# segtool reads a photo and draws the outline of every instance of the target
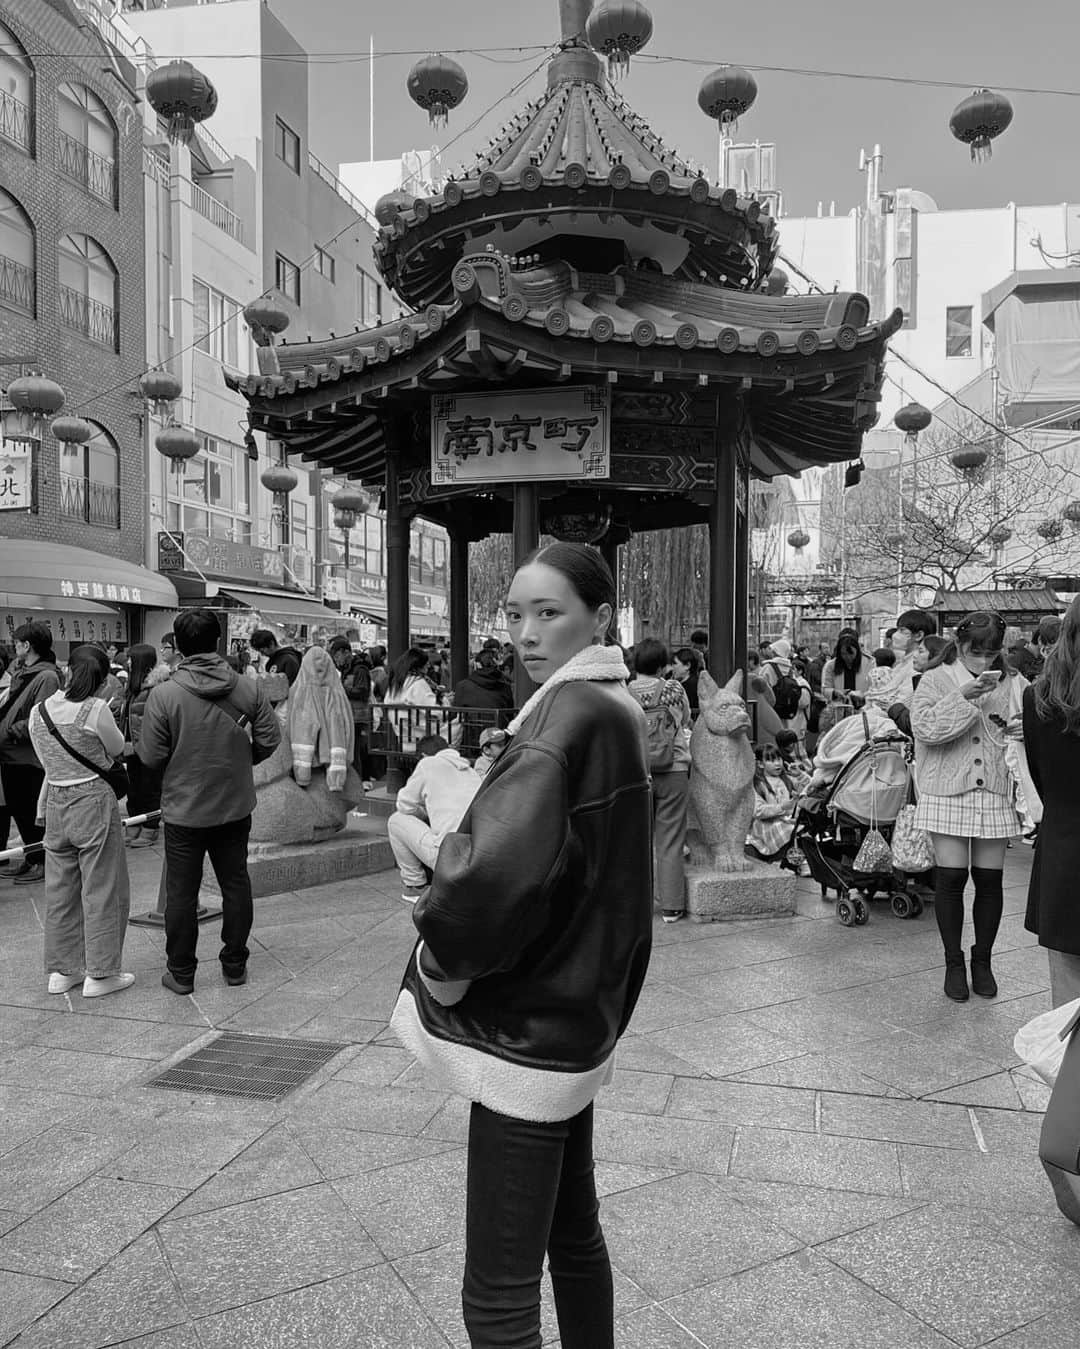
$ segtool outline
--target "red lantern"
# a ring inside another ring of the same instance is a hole
[[[1050,518],[1037,525],[1035,532],[1047,542],[1051,543],[1060,539],[1064,531],[1064,524],[1060,519]]]
[[[87,443],[94,436],[94,429],[89,422],[81,418],[73,416],[62,416],[54,420],[50,429],[54,438],[61,443],[79,445]]]
[[[191,430],[177,423],[173,422],[158,433],[155,439],[155,446],[159,453],[172,461],[174,467],[179,468],[182,462],[191,458],[198,454],[201,448],[200,438]]]
[[[607,58],[609,77],[616,82],[629,71],[631,57],[640,51],[652,37],[653,23],[648,9],[637,0],[606,0],[589,14],[586,26],[586,36],[593,49]]]
[[[249,303],[243,311],[245,321],[257,346],[262,347],[272,346],[274,336],[286,330],[290,322],[290,314],[266,296],[262,296]]]
[[[987,451],[975,446],[971,446],[953,452],[950,456],[950,461],[962,476],[974,479],[978,477],[986,462],[989,457]]]
[[[719,121],[721,134],[727,136],[736,131],[739,117],[749,110],[756,98],[758,90],[754,77],[744,68],[734,65],[723,65],[705,77],[699,90],[698,101],[703,112],[709,117]]]
[[[987,536],[989,542],[996,548],[1001,547],[1013,537],[1013,532],[1008,526],[1000,525],[991,529]]]
[[[265,488],[275,495],[287,495],[295,489],[299,481],[298,474],[285,463],[271,466],[264,470],[260,476],[260,481]]]
[[[347,534],[354,527],[356,520],[356,515],[352,510],[336,509],[333,515],[333,521],[336,528]]]
[[[18,414],[19,428],[29,437],[40,439],[46,419],[54,417],[64,405],[65,397],[63,388],[57,383],[40,375],[20,376],[11,381],[7,389],[7,398]]]
[[[146,79],[146,96],[151,105],[159,115],[168,119],[168,135],[171,143],[190,144],[196,124],[212,116],[217,106],[217,93],[212,83],[206,76],[187,61],[176,60],[151,72]]]
[[[408,75],[407,90],[413,101],[428,112],[431,125],[438,130],[446,126],[449,112],[461,104],[468,91],[468,80],[464,69],[453,60],[440,54],[427,57],[416,63]]]
[[[988,89],[977,89],[956,107],[950,119],[950,130],[956,139],[970,146],[972,161],[983,162],[992,156],[991,141],[1003,133],[1013,120],[1013,109],[1011,103],[1004,95]]]
[[[801,553],[811,541],[808,533],[804,530],[800,528],[794,530],[787,535],[787,544],[794,549],[797,553]]]
[[[142,397],[151,404],[154,414],[163,417],[170,415],[173,403],[179,398],[182,391],[182,381],[170,371],[159,369],[145,371],[139,380],[139,386]]]
[[[337,491],[332,498],[332,503],[335,510],[350,513],[355,516],[368,512],[371,505],[371,498],[367,492],[359,488],[345,487]]]
[[[909,441],[915,439],[919,433],[925,430],[931,425],[932,415],[926,407],[914,401],[900,408],[893,418],[894,425],[905,434]]]
[[[402,188],[398,188],[386,193],[378,199],[375,205],[374,212],[377,223],[384,227],[392,225],[394,220],[401,211],[411,208],[414,198]]]

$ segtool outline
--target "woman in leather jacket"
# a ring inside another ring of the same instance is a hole
[[[614,582],[599,552],[582,544],[556,543],[538,549],[514,576],[506,607],[507,623],[522,663],[538,688],[509,726],[510,745],[487,775],[459,829],[443,838],[431,885],[413,909],[420,940],[408,965],[392,1023],[400,1039],[442,1083],[471,1100],[467,1192],[467,1251],[463,1290],[464,1319],[473,1349],[536,1349],[540,1344],[540,1278],[548,1254],[563,1349],[612,1349],[612,1281],[593,1178],[592,1099],[613,1074],[615,1044],[626,1028],[643,983],[652,944],[651,809],[643,712],[625,688],[629,676],[619,648],[602,645],[614,607]]]

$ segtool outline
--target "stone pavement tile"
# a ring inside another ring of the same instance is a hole
[[[675,1173],[669,1170],[636,1166],[609,1162],[595,1162],[595,1181],[597,1193],[601,1198],[669,1177]]]
[[[96,1175],[72,1189],[0,1238],[0,1267],[38,1275],[54,1276],[77,1281],[89,1277],[184,1198],[186,1190],[122,1182]]]
[[[825,1134],[971,1150],[977,1146],[968,1111],[964,1106],[916,1101],[879,1100],[871,1097],[822,1093],[820,1099],[820,1130]]]
[[[384,1032],[388,1023],[384,1020],[370,1020],[358,1017],[339,1015],[331,1006],[332,1010],[319,1013],[296,1028],[295,1034],[304,1038],[333,1040],[344,1043],[367,1044]]]
[[[148,1066],[144,1060],[61,1049],[25,1045],[0,1056],[0,1082],[25,1087],[55,1088],[60,1083],[67,1092],[110,1097],[117,1090],[146,1074]]]
[[[995,1109],[977,1108],[974,1113],[986,1146],[990,1152],[1011,1155],[1030,1156],[1038,1152],[1043,1117],[1041,1113],[1031,1112],[1019,1112]]]
[[[710,1349],[849,1349],[952,1349],[952,1343],[815,1252],[802,1252],[734,1275],[666,1302],[663,1309],[693,1333]]]
[[[361,1132],[289,1121],[286,1127],[327,1181],[457,1150],[457,1142],[425,1137],[418,1138],[373,1132]]]
[[[202,1128],[195,1134],[200,1147],[186,1187],[200,1186],[173,1212],[172,1217],[181,1217],[319,1183],[324,1177],[307,1153],[288,1132],[283,1123],[269,1130],[229,1158],[224,1145],[218,1146],[218,1133],[208,1135]],[[200,1172],[205,1176],[215,1165],[218,1169],[200,1184],[197,1179]],[[216,1149],[216,1157],[207,1156],[208,1144]]]
[[[1075,1349],[1080,1342],[1080,1303],[1074,1303],[1069,1307],[1053,1312],[1029,1322],[1022,1327],[992,1342],[991,1349]]]
[[[1020,1111],[1023,1107],[1022,1099],[1009,1072],[998,1072],[987,1077],[929,1094],[923,1099],[972,1106],[986,1106]]]
[[[1010,1070],[1008,1075],[1014,1085],[1024,1109],[1044,1114],[1048,1107],[1052,1089],[1036,1075],[1034,1071],[1026,1066]]]
[[[648,982],[642,991],[630,1022],[631,1029],[638,1035],[671,1027],[678,1027],[715,1016],[715,1009],[702,999],[694,997],[668,984],[661,982]]]
[[[7,1345],[25,1328],[71,1291],[71,1284],[54,1279],[27,1276],[0,1268],[0,1344]]]
[[[368,1043],[364,1049],[340,1068],[334,1075],[336,1080],[366,1083],[381,1086],[388,1086],[402,1076],[415,1062],[407,1050]],[[422,1086],[422,1080],[408,1084]]]
[[[126,1018],[67,1014],[52,1018],[32,1035],[32,1044],[100,1054],[116,1054],[136,1058],[158,1058],[174,1051],[192,1038],[191,1028],[164,1026],[160,1023]],[[164,1045],[160,1053],[147,1052],[147,1045]]]
[[[773,1129],[740,1128],[730,1169],[731,1175],[842,1190],[852,1190],[870,1194],[903,1196],[896,1145],[876,1140],[820,1135]]]
[[[112,1261],[44,1315],[16,1341],[17,1349],[55,1349],[68,1345],[106,1345],[117,1344],[186,1322],[188,1315],[154,1234],[146,1233],[121,1252]]]
[[[219,1116],[213,1128],[208,1130],[205,1112],[195,1114],[179,1109],[171,1110],[145,1125],[133,1146],[109,1163],[108,1171],[119,1179],[178,1187],[188,1192],[201,1185],[257,1139],[264,1130],[257,1122],[243,1124],[230,1113]]]
[[[82,1100],[72,1095],[36,1090],[25,1090],[16,1086],[0,1085],[0,1155],[9,1152],[28,1139],[76,1116],[82,1107]],[[4,1192],[0,1186],[0,1197]]]
[[[831,1050],[831,1056],[858,1071],[914,1096],[928,1095],[965,1082],[988,1076],[1000,1068],[999,1063],[909,1031],[905,1031],[888,1038]]]
[[[675,1080],[665,1114],[685,1118],[707,1119],[730,1125],[755,1125],[815,1131],[815,1105],[813,1092],[785,1088],[726,1081],[686,1079],[680,1078]]]
[[[900,1162],[906,1194],[947,1203],[968,1204],[993,1210],[1010,1209],[1018,1211],[1053,1212],[1054,1200],[1037,1153],[1007,1155],[999,1153],[970,1153],[911,1145],[899,1145]]]
[[[727,1173],[735,1131],[730,1127],[708,1121],[646,1116],[609,1111],[601,1108],[594,1113],[594,1155],[595,1159],[669,1170],[709,1172],[722,1175]]]
[[[461,1097],[451,1094],[443,1107],[422,1131],[421,1137],[458,1143],[467,1143],[471,1108],[471,1102]]]
[[[1000,1069],[1015,1067],[1017,1059],[1012,1043],[1016,1028],[1023,1022],[1019,1020],[1011,1024],[994,1015],[992,1010],[983,1012],[979,1004],[969,1008],[964,1004],[957,1004],[960,1015],[951,1011],[931,1020],[922,1021],[910,1028],[922,1037],[936,1044],[946,1044],[955,1049],[990,1062]],[[976,1015],[965,1017],[961,1014],[968,1009]]]
[[[0,1237],[11,1228],[24,1219],[25,1215],[18,1214],[15,1210],[0,1209]]]
[[[670,981],[673,987],[710,1004],[715,1011],[733,1012],[766,1007],[803,998],[815,992],[865,984],[875,978],[874,970],[863,961],[831,954],[823,956],[807,956],[778,960],[739,969],[729,969],[677,978]]]
[[[18,1046],[32,1042],[41,1042],[40,1038],[54,1021],[59,1020],[60,1006],[51,1011],[43,1009],[5,1005],[0,1007],[0,1048]]]
[[[310,993],[297,994],[285,989],[268,994],[230,1014],[224,1009],[215,1021],[219,1028],[260,1034],[281,1035],[296,1034],[300,1026],[326,1010],[334,999]]]
[[[446,1349],[446,1340],[425,1315],[391,1267],[385,1266],[360,1273],[353,1273],[279,1296],[271,1296],[250,1305],[197,1321],[200,1349]]]
[[[124,1341],[117,1349],[202,1349],[194,1324],[189,1323],[151,1332],[147,1335]]]
[[[464,1233],[466,1156],[464,1148],[456,1151],[342,1178],[333,1182],[335,1190],[386,1257],[392,1259],[457,1240]]]
[[[798,1041],[778,1035],[751,1021],[748,1014],[729,1014],[650,1033],[645,1037],[660,1047],[689,1060],[716,1077],[792,1058],[805,1050]]]
[[[636,1034],[631,1029],[620,1039],[617,1054],[618,1067],[639,1071],[695,1077],[705,1075],[704,1069]]]
[[[907,1098],[906,1094],[861,1073],[850,1066],[822,1053],[802,1055],[760,1068],[725,1075],[725,1080],[733,1081],[894,1098]]]
[[[1062,1215],[1051,1198],[1045,1208],[1040,1211],[1021,1211],[1014,1209],[976,1209],[972,1212],[981,1220],[991,1222],[1002,1230],[1004,1236],[1035,1251],[1039,1255],[1075,1269],[1080,1261],[1080,1228]],[[1044,1191],[1048,1196],[1050,1192],[1049,1182],[1044,1180]]]
[[[408,1090],[333,1079],[327,1082],[297,1105],[290,1113],[292,1121],[324,1127],[336,1127],[377,1132],[416,1135],[431,1121],[447,1100],[446,1093],[412,1089]]]
[[[821,1252],[891,1300],[962,1345],[973,1348],[1028,1323],[1033,1318],[1076,1301],[1075,1270],[1013,1242],[975,1214],[958,1211],[955,1206],[932,1205],[819,1247]]]
[[[926,1201],[887,1197],[735,1177],[710,1177],[712,1183],[734,1199],[753,1208],[770,1222],[790,1232],[808,1245],[814,1245],[860,1229],[918,1207]]]
[[[689,1173],[662,1180],[613,1195],[603,1202],[602,1222],[612,1260],[655,1300],[713,1282],[720,1276],[799,1249],[801,1241],[711,1184],[706,1176]]]
[[[662,1115],[675,1079],[671,1076],[616,1067],[612,1082],[602,1088],[597,1098],[597,1104],[604,1109],[633,1113],[652,1115]]]
[[[120,994],[102,1000],[84,999],[78,992],[71,998],[72,1006],[81,1015],[92,1017],[119,1015],[122,1000],[123,1016],[132,1019],[180,1025],[194,1025],[205,1029],[208,1023],[191,998],[177,996],[162,988],[159,975],[164,968],[163,960],[158,968],[144,975],[138,975],[135,983]],[[110,1004],[115,1009],[111,1013],[107,1010]]]
[[[676,1321],[664,1307],[652,1305],[615,1321],[615,1342],[618,1349],[699,1349],[704,1342]],[[555,1341],[556,1349],[560,1342]]]
[[[898,1033],[896,1029],[882,1020],[869,1015],[843,1013],[828,996],[815,996],[766,1008],[759,1008],[745,1013],[749,1022],[788,1042],[795,1042],[800,1052],[826,1052],[868,1040],[881,1040]]]
[[[330,1185],[325,1183],[294,1192],[264,1197],[234,1206],[161,1223],[158,1230],[167,1257],[179,1283],[187,1307],[195,1316],[203,1316],[375,1265],[382,1258],[368,1236]]]
[[[0,1159],[0,1191],[5,1205],[24,1215],[34,1213],[91,1175],[131,1144],[126,1134],[111,1137],[93,1130],[61,1124],[30,1138]]]

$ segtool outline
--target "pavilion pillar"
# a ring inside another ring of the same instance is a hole
[[[734,623],[734,667],[746,672],[747,666],[749,623],[749,566],[750,560],[749,537],[749,490],[750,476],[748,459],[745,464],[739,461],[737,472],[737,498]]]
[[[539,495],[537,485],[531,482],[514,483],[513,494],[513,563],[515,571],[539,545]],[[514,689],[516,706],[521,707],[534,690],[534,685],[520,662],[516,660],[514,670]]]
[[[469,575],[469,538],[463,525],[459,524],[450,528],[450,583],[449,606],[451,670],[451,684],[452,688],[467,677],[469,670],[470,620]]]
[[[409,536],[411,519],[402,508],[399,492],[398,462],[396,454],[387,454],[385,486],[386,539],[387,627],[388,665],[400,657],[408,647],[410,626]],[[404,784],[405,776],[403,760],[392,752],[387,758],[385,785],[387,794],[393,799]]]
[[[728,680],[735,670],[736,582],[737,531],[737,442],[733,433],[721,431],[717,446],[716,469],[716,489],[709,507],[709,670],[718,683]]]

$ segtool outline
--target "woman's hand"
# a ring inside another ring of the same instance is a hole
[[[995,671],[985,671],[974,680],[960,688],[961,696],[970,701],[977,701],[991,692],[996,688],[1000,678],[1000,673]]]

